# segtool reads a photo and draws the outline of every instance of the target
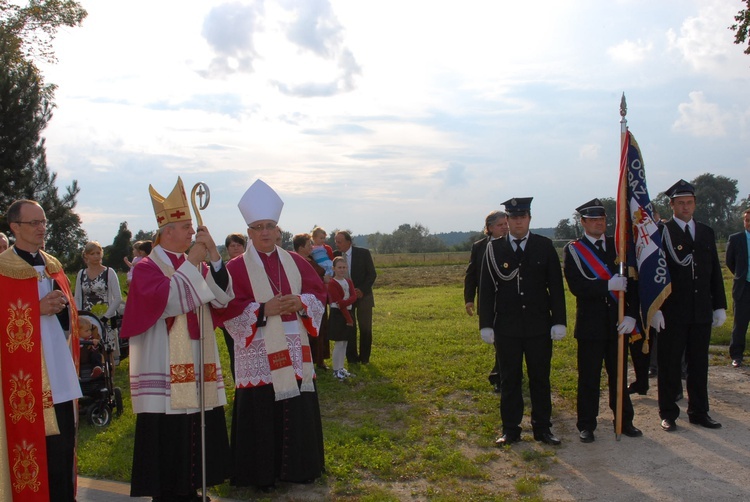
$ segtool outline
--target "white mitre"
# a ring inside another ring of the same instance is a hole
[[[241,214],[248,225],[261,220],[271,220],[278,223],[284,203],[275,191],[262,180],[258,179],[248,188],[238,204]]]

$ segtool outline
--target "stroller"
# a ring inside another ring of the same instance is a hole
[[[96,343],[93,336],[84,337],[83,331],[80,341],[81,359],[79,378],[83,396],[79,401],[79,411],[82,416],[86,416],[91,424],[98,427],[107,426],[111,421],[113,414],[120,416],[123,411],[122,393],[120,387],[114,387],[109,352],[100,338]],[[78,311],[79,325],[91,324],[93,334],[98,332],[100,337],[107,335],[100,320],[89,311]]]

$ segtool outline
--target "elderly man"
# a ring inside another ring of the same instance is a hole
[[[585,443],[594,442],[599,408],[602,362],[608,374],[609,406],[616,413],[618,353],[618,334],[629,335],[635,330],[638,313],[637,289],[633,281],[619,275],[615,261],[617,257],[614,238],[605,235],[606,225],[605,208],[599,199],[594,199],[577,208],[584,231],[584,236],[566,245],[564,252],[564,274],[571,292],[576,298],[577,311],[574,334],[578,342],[577,355],[578,376],[577,409],[577,425],[580,440]],[[623,365],[622,383],[623,405],[623,423],[622,432],[628,437],[639,437],[643,433],[633,425],[634,412],[629,393],[625,389],[627,365]],[[627,290],[625,314],[622,322],[618,324],[618,292]]]
[[[350,341],[347,346],[347,362],[356,363],[368,364],[370,360],[373,334],[372,327],[374,303],[373,288],[377,275],[373,260],[369,250],[353,246],[352,237],[348,231],[338,231],[334,239],[337,250],[334,254],[346,258],[350,275],[355,288],[357,300],[353,307],[352,314],[355,325],[355,339]],[[357,345],[356,336],[359,336],[359,351]]]
[[[503,203],[508,214],[510,233],[508,237],[493,241],[487,249],[487,258],[483,263],[479,295],[480,332],[485,343],[497,343],[501,373],[501,403],[502,435],[496,440],[496,445],[503,446],[520,440],[524,405],[522,389],[523,358],[526,362],[531,400],[531,421],[534,439],[552,445],[560,445],[560,440],[551,433],[551,408],[550,369],[552,353],[552,340],[561,340],[566,334],[566,314],[563,281],[559,257],[550,239],[529,232],[531,216],[530,209],[532,198],[512,198]]]
[[[226,400],[222,371],[218,355],[211,309],[225,307],[233,297],[230,277],[208,229],[201,225],[194,231],[182,180],[178,178],[177,184],[166,199],[149,185],[149,191],[159,227],[152,252],[135,266],[120,336],[130,339],[130,379],[133,410],[137,414],[130,496],[151,496],[159,500],[193,500],[202,482],[201,403],[199,386],[201,369],[204,373],[206,486],[221,484],[229,475],[229,448],[224,411]],[[204,355],[204,365],[200,365],[201,350]],[[207,258],[211,266],[201,263]]]
[[[317,337],[326,297],[326,290],[321,280],[310,264],[298,254],[285,251],[276,244],[278,224],[283,203],[274,190],[261,180],[257,180],[246,192],[239,203],[239,208],[248,226],[249,242],[245,253],[228,264],[236,297],[221,315],[225,327],[234,340],[235,356],[236,386],[231,435],[233,467],[232,484],[238,486],[254,486],[264,491],[272,491],[277,480],[306,483],[320,477],[324,469],[323,437],[313,362],[307,334]]]
[[[0,374],[2,378],[0,416],[0,491],[5,500],[22,501],[75,501],[75,400],[82,396],[74,361],[78,354],[77,315],[75,310],[70,308],[72,297],[68,280],[58,260],[41,250],[45,240],[47,222],[43,208],[33,200],[19,200],[10,205],[6,218],[15,238],[14,246],[0,254],[0,302],[2,306],[2,326],[14,326],[12,333],[9,327],[0,347]]]
[[[482,267],[482,262],[485,256],[485,252],[490,242],[496,239],[506,236],[508,232],[508,224],[507,213],[500,211],[493,211],[485,217],[485,226],[484,231],[485,237],[473,243],[470,256],[470,261],[465,273],[464,286],[464,290],[465,310],[469,316],[474,316],[475,305],[474,301],[479,285]],[[496,349],[494,355],[495,362],[494,366],[490,373],[488,378],[496,393],[500,393],[500,375],[497,351]]]
[[[721,326],[726,320],[726,298],[714,232],[711,228],[693,219],[696,203],[694,187],[685,180],[680,180],[665,192],[669,198],[674,217],[662,226],[662,242],[672,283],[671,295],[662,303],[662,309],[653,316],[651,325],[658,330],[658,402],[662,429],[669,432],[677,429],[676,420],[681,412],[675,398],[681,394],[682,357],[684,353],[687,367],[688,416],[690,423],[713,429],[720,428],[721,424],[709,417],[708,380],[708,359],[711,328]]]
[[[744,230],[729,237],[726,252],[726,262],[727,266],[734,276],[733,281],[732,293],[734,318],[731,341],[729,350],[733,368],[740,368],[743,364],[745,344],[748,325],[750,321],[750,265],[749,261],[750,239],[750,207],[742,213]]]

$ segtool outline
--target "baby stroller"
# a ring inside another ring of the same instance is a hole
[[[79,376],[83,397],[79,401],[79,411],[82,416],[86,416],[91,424],[98,427],[107,426],[111,421],[113,414],[120,416],[123,411],[123,404],[121,388],[114,387],[109,352],[100,338],[107,335],[100,320],[89,311],[79,311],[80,341],[81,360]],[[94,329],[88,334],[84,326],[90,325]],[[96,335],[92,337],[90,333],[99,334],[99,340],[95,342]]]

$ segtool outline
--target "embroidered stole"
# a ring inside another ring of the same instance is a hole
[[[281,316],[277,315],[267,317],[263,332],[266,351],[271,371],[272,382],[274,389],[276,401],[292,398],[300,395],[300,389],[297,384],[295,371]],[[272,299],[274,295],[263,263],[255,247],[250,243],[244,257],[246,267],[255,299],[259,303],[265,303]],[[301,388],[302,392],[314,392],[313,377],[314,373],[309,342],[306,332],[300,322],[299,332],[303,357],[302,366],[303,376]],[[292,294],[301,295],[301,275],[291,255],[283,249],[276,247],[281,266],[288,280]]]
[[[42,345],[40,325],[39,281],[50,271],[70,301],[72,297],[59,262],[49,255],[44,255],[48,268],[40,273],[9,249],[0,259],[0,305],[3,323],[0,347],[0,374],[2,378],[0,408],[0,444],[5,451],[0,451],[0,500],[47,501],[50,495],[47,467],[46,436],[59,434],[53,403],[51,387]],[[77,329],[71,329],[71,340],[77,344]],[[71,309],[71,325],[77,318],[75,310]]]
[[[182,314],[174,317],[174,322],[169,331],[170,383],[170,400],[172,409],[194,409],[200,407],[195,366],[200,364],[199,360],[194,362],[192,343],[189,335],[187,314]],[[213,326],[211,313],[208,305],[199,305],[197,309],[203,309],[202,316],[203,324],[201,328],[203,337],[198,343],[203,343],[204,361],[204,395],[206,410],[219,406],[218,393],[216,356],[215,349],[215,334]],[[176,271],[171,265],[164,262],[157,253],[153,252],[148,256],[161,270],[166,276],[171,278]]]

